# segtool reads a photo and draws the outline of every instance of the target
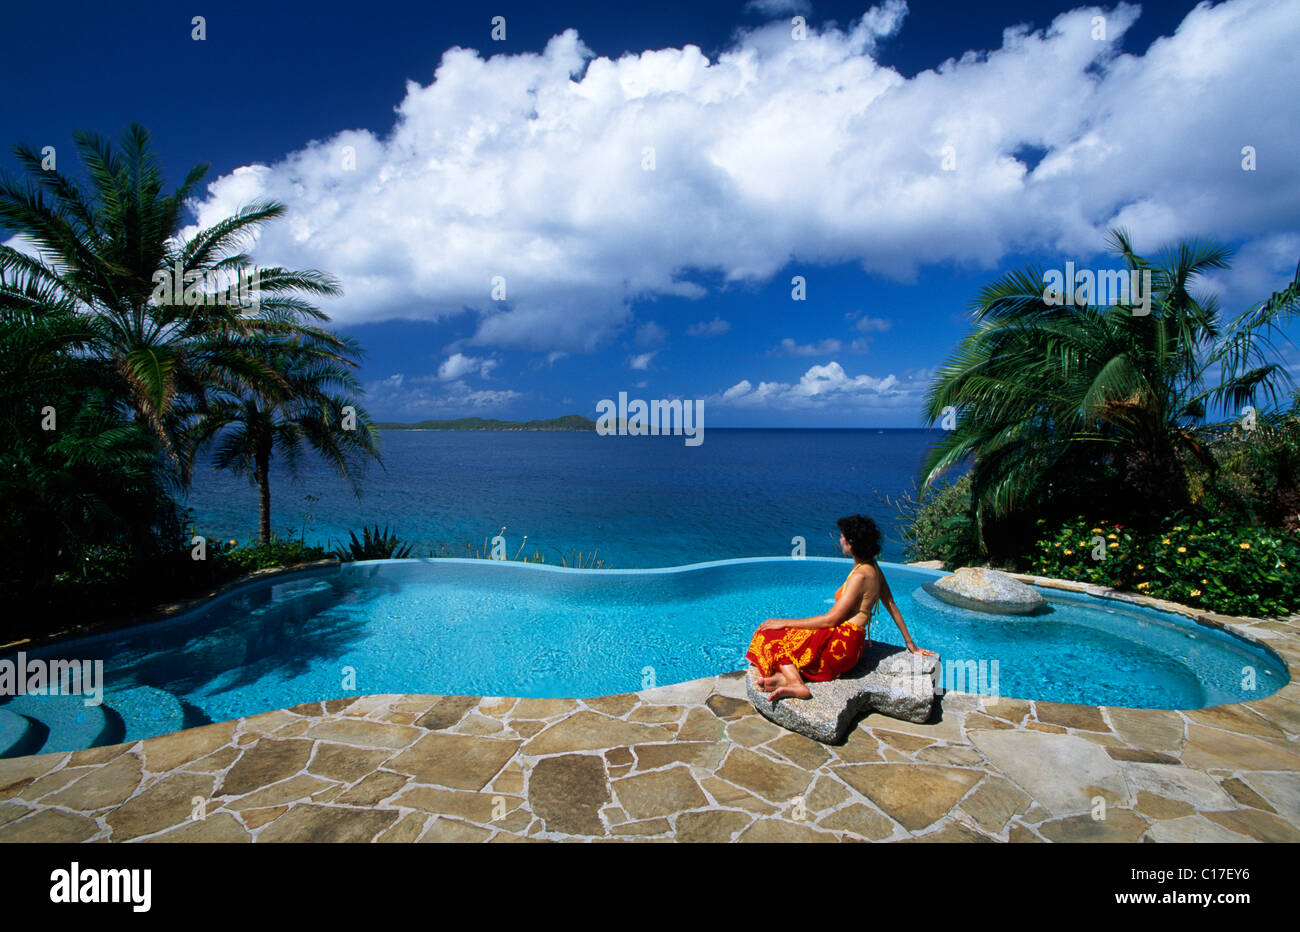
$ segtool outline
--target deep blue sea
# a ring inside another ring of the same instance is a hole
[[[913,490],[923,458],[943,431],[920,429],[849,430],[709,428],[700,446],[687,446],[681,436],[601,436],[593,432],[489,431],[382,431],[383,468],[372,462],[364,475],[360,498],[318,458],[305,453],[295,480],[280,461],[272,464],[271,515],[274,532],[332,547],[348,539],[348,532],[376,522],[416,545],[411,556],[467,556],[467,543],[480,551],[504,524],[507,555],[513,560],[527,534],[526,556],[539,548],[551,564],[576,551],[618,568],[649,568],[736,557],[791,555],[793,537],[804,537],[809,556],[839,556],[837,518],[857,512],[874,517],[886,534],[881,560],[898,561],[902,555],[897,516],[880,498]],[[248,479],[200,468],[188,499],[197,532],[213,539],[254,540],[257,532],[257,497]]]

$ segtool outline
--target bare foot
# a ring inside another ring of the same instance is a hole
[[[768,701],[774,703],[778,700],[785,697],[804,699],[810,699],[812,695],[810,690],[804,683],[797,686],[783,686],[771,692],[768,696]]]
[[[783,679],[780,676],[775,674],[771,676],[761,676],[756,679],[756,684],[760,690],[768,691],[780,685]]]

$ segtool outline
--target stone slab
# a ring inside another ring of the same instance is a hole
[[[757,669],[751,665],[746,676],[747,694],[754,708],[766,718],[787,729],[824,743],[839,743],[859,716],[871,712],[919,724],[931,720],[935,709],[939,656],[915,654],[888,644],[877,643],[865,648],[858,664],[846,675],[827,682],[811,682],[807,684],[812,695],[810,699],[785,698],[772,703],[756,684]]]
[[[970,732],[970,739],[990,763],[1058,817],[1091,810],[1093,797],[1102,796],[1111,807],[1127,805],[1130,798],[1129,789],[1119,766],[1101,746],[1074,735],[1021,731],[978,730]]]

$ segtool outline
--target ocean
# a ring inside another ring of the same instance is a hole
[[[903,554],[896,513],[880,499],[913,490],[924,456],[943,431],[923,429],[707,429],[699,446],[686,446],[681,436],[601,436],[593,431],[381,431],[382,467],[372,461],[361,481],[361,498],[314,454],[305,452],[295,479],[282,461],[272,460],[271,527],[279,535],[333,547],[348,540],[348,532],[378,522],[414,545],[412,556],[469,556],[467,544],[481,552],[503,526],[508,558],[540,550],[550,565],[576,552],[618,568],[650,568],[737,557],[790,555],[799,536],[809,556],[839,556],[837,518],[858,512],[875,518],[886,535],[880,559],[899,562]],[[256,490],[247,479],[200,466],[188,497],[196,532],[212,539],[256,540],[258,515]]]

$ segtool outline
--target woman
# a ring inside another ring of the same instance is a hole
[[[881,548],[881,534],[873,520],[860,514],[839,519],[841,551],[856,561],[845,582],[836,592],[834,606],[822,615],[799,619],[768,619],[756,630],[745,658],[760,670],[756,683],[772,703],[786,697],[809,699],[812,693],[803,681],[828,681],[846,673],[858,663],[865,641],[864,630],[878,601],[882,601],[899,628],[909,652],[932,655],[933,651],[918,648],[913,642],[888,585],[875,559]]]

